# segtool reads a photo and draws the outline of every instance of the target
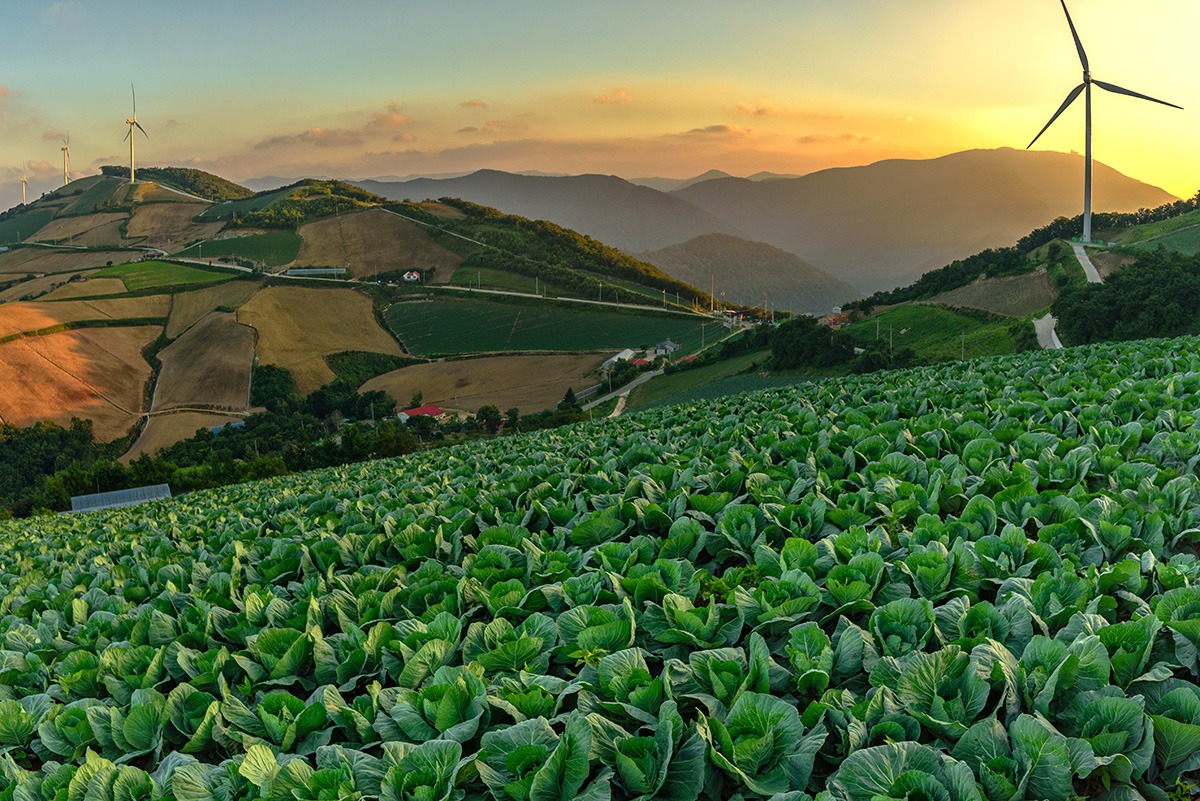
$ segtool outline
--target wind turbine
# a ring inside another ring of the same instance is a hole
[[[1094,84],[1107,91],[1153,102],[1179,109],[1183,107],[1092,78],[1086,53],[1065,4],[1065,0],[1060,0],[1070,28],[1083,70],[1083,82],[1072,90],[1050,120],[1026,148],[1028,150],[1065,110],[1071,105],[1082,91],[1085,95],[1085,143],[1084,212],[1082,241],[1086,243],[1091,242],[1091,195],[1092,173],[1092,85]]]
[[[69,131],[63,141],[63,146],[61,150],[63,154],[63,174],[64,186],[68,184],[70,180],[69,175]]]
[[[133,103],[133,113],[132,118],[126,120],[129,130],[125,139],[129,140],[130,152],[130,179],[131,183],[135,183],[135,162],[134,153],[135,149],[134,144],[135,140],[134,133],[134,129],[140,130],[148,140],[148,135],[142,127],[137,121],[136,114],[136,95],[133,84],[131,82],[131,92]]]
[[[22,206],[26,206],[26,187],[27,181],[25,164],[23,161],[22,168],[21,186],[22,190]]]

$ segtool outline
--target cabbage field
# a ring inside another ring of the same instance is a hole
[[[0,799],[379,799],[537,801],[776,799],[980,801],[1161,798],[1200,770],[1200,494],[1200,339],[1178,339],[1026,354],[779,389],[214,491],[136,509],[0,523]]]

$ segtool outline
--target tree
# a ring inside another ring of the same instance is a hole
[[[573,388],[568,387],[562,400],[557,405],[558,410],[580,411],[580,406],[575,395]]]
[[[416,390],[411,395],[409,408],[416,408],[422,405],[423,398],[423,394],[420,390]]]
[[[478,423],[487,431],[493,434],[497,432],[502,422],[501,414],[498,408],[494,405],[485,405],[478,409],[475,416]]]
[[[520,413],[518,408],[513,407],[506,410],[505,427],[508,432],[517,432],[519,428]]]

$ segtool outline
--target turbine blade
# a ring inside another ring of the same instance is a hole
[[[131,90],[132,100],[133,114],[136,118],[136,95],[133,83],[131,83]]]
[[[1108,91],[1133,97],[1161,104],[1182,110],[1180,106],[1139,93],[1108,83],[1093,79],[1093,83]]]
[[[1071,104],[1079,95],[1084,90],[1084,84],[1080,84],[1069,93],[1065,100],[1049,121],[1034,138],[1025,149],[1029,149],[1053,123]]]
[[[1069,13],[1065,4],[1065,0],[1060,0],[1072,34],[1082,66],[1085,71],[1089,71],[1089,66],[1087,56]]]
[[[131,127],[122,141],[128,140],[131,134],[133,129]]]
[[[148,135],[144,129],[140,124],[135,121],[134,124],[137,128],[139,130],[148,138]]]

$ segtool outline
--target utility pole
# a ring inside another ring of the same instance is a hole
[[[715,275],[710,272],[710,315],[715,311]]]
[[[598,301],[602,303],[602,290],[603,286],[602,282],[599,282],[598,295]]]
[[[539,282],[539,277],[535,275],[535,295],[540,295]]]
[[[662,303],[664,309],[666,306],[666,292],[665,287],[662,291]]]
[[[962,333],[962,348],[961,359],[965,361],[965,329]]]

